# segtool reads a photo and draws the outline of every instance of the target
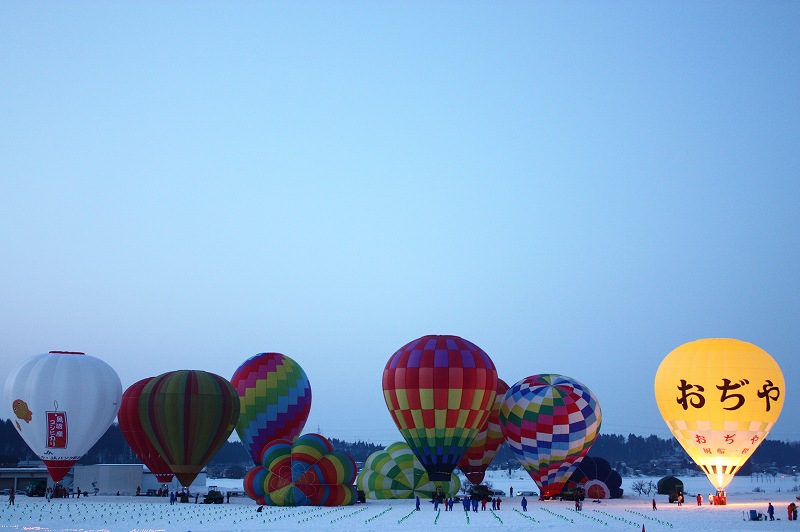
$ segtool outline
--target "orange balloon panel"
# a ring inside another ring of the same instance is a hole
[[[784,402],[785,386],[783,375],[778,365],[770,355],[755,345],[735,339],[716,338],[696,340],[676,348],[662,361],[655,378],[655,397],[662,416],[675,437],[705,473],[717,490],[724,490],[738,470],[747,460],[764,439],[778,418]]]

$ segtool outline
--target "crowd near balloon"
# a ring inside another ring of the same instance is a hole
[[[538,373],[503,381],[489,355],[474,343],[453,335],[426,335],[407,343],[388,358],[381,380],[385,403],[402,439],[370,455],[359,473],[352,456],[336,451],[323,435],[302,432],[310,411],[312,394],[309,378],[299,363],[282,353],[262,352],[242,362],[229,379],[201,370],[180,369],[137,381],[124,391],[117,373],[104,360],[79,352],[53,351],[28,357],[11,372],[4,386],[3,407],[24,441],[47,468],[53,482],[59,482],[117,418],[122,434],[136,455],[162,483],[174,477],[187,488],[235,430],[255,464],[245,475],[244,491],[259,506],[338,506],[355,504],[360,489],[370,499],[396,499],[455,495],[463,487],[458,471],[472,484],[480,484],[503,442],[508,445],[545,498],[558,497],[566,487],[580,485],[591,498],[621,497],[621,478],[604,459],[586,457],[600,431],[603,418],[599,400],[586,384],[564,374]],[[723,498],[729,482],[766,437],[782,410],[785,395],[783,374],[773,358],[757,346],[737,339],[700,339],[680,346],[664,358],[655,376],[655,399],[667,426]]]

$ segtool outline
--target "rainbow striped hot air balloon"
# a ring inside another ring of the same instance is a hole
[[[541,489],[544,498],[560,494],[564,484],[596,439],[602,419],[600,407],[594,395],[586,386],[571,378],[554,374],[542,374],[528,377],[516,383],[506,392],[500,411],[500,420],[506,440],[522,465]]]
[[[245,361],[234,373],[231,381],[240,398],[241,410],[236,427],[236,431],[255,464],[260,463],[261,450],[270,442],[279,439],[293,440],[300,435],[310,412],[312,395],[309,381],[301,366],[291,358],[279,353],[260,353]]]
[[[472,343],[457,336],[431,335],[422,337],[407,344],[394,353],[385,366],[383,377],[384,398],[397,427],[433,481],[450,479],[450,475],[467,449],[487,420],[495,399],[498,379],[494,363],[484,351]]]
[[[229,381],[215,374],[199,370],[180,370],[159,375],[146,384],[140,395],[139,412],[143,428],[154,446],[183,486],[188,487],[207,463],[223,445],[233,430],[239,415],[239,396]]]

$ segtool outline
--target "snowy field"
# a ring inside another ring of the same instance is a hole
[[[623,482],[625,498],[595,503],[586,499],[582,512],[575,512],[573,502],[548,501],[544,503],[529,497],[528,512],[521,512],[520,497],[503,498],[500,511],[465,512],[458,507],[454,512],[433,511],[433,505],[425,501],[420,512],[414,511],[413,501],[373,501],[349,507],[307,507],[285,508],[265,507],[260,514],[254,502],[245,497],[233,497],[228,505],[179,504],[171,507],[167,499],[102,496],[46,502],[41,498],[18,497],[15,506],[9,507],[7,500],[3,500],[0,515],[0,532],[12,530],[65,531],[243,531],[271,529],[285,531],[328,531],[493,530],[513,532],[534,529],[561,530],[646,531],[676,531],[723,530],[727,532],[759,530],[800,530],[800,522],[788,522],[786,508],[800,493],[794,490],[800,483],[797,477],[779,477],[774,481],[757,481],[748,477],[736,478],[728,489],[728,505],[715,507],[706,505],[710,484],[705,477],[682,477],[687,494],[702,493],[705,502],[700,508],[689,496],[682,507],[668,503],[665,495],[657,495],[658,511],[651,510],[652,496],[638,496],[629,488],[637,480],[658,480],[654,478],[626,478]],[[507,473],[493,472],[487,480],[495,489],[538,490],[534,482],[517,472],[510,479]],[[776,509],[774,522],[751,522],[743,520],[743,513],[752,509],[765,513],[770,500]],[[241,480],[211,480],[207,484],[241,490]]]

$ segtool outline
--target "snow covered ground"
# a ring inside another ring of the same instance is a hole
[[[540,502],[529,497],[528,512],[521,512],[520,497],[504,498],[499,511],[464,512],[458,509],[452,512],[434,511],[431,503],[424,502],[420,512],[414,511],[413,501],[373,501],[349,507],[307,507],[285,508],[265,507],[260,514],[254,502],[245,497],[232,497],[229,505],[179,504],[171,507],[167,499],[102,496],[46,502],[40,498],[18,497],[15,506],[9,507],[7,500],[1,501],[0,530],[79,531],[221,531],[277,529],[283,531],[379,531],[432,529],[437,530],[493,530],[513,532],[532,529],[565,530],[641,531],[674,531],[723,530],[727,532],[761,530],[800,530],[800,522],[788,522],[786,506],[799,495],[800,478],[779,476],[775,481],[760,481],[746,477],[736,478],[728,489],[728,506],[708,506],[705,502],[712,487],[705,477],[682,477],[687,494],[703,493],[704,503],[700,508],[690,497],[682,507],[667,502],[666,496],[657,495],[658,511],[651,510],[652,496],[638,496],[629,488],[637,480],[658,480],[654,478],[626,478],[623,482],[625,498],[597,503],[586,500],[582,512],[575,512],[574,503],[555,501]],[[507,472],[491,472],[487,479],[495,489],[538,490],[534,482],[518,471],[510,479]],[[765,513],[769,501],[775,506],[776,522],[750,522],[743,519],[744,512],[754,509]],[[241,480],[211,480],[207,483],[226,489],[241,489]]]

